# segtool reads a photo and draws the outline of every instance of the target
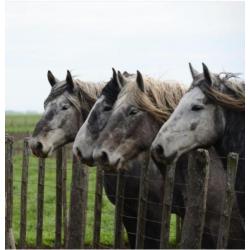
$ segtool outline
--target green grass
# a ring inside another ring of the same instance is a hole
[[[23,138],[32,133],[36,123],[39,119],[41,115],[31,115],[16,114],[14,115],[6,115],[6,133],[15,137],[14,150],[14,167],[13,216],[13,229],[16,242],[19,240],[20,216],[21,172],[22,160],[22,152]],[[56,191],[55,187],[56,179],[56,167],[54,157],[46,159],[45,180],[44,211],[43,240],[44,246],[50,248],[54,246],[55,230],[55,207]],[[37,189],[38,159],[30,155],[28,183],[27,212],[27,245],[31,247],[35,246],[36,236],[36,219],[37,207],[36,209]],[[103,191],[102,219],[101,230],[101,244],[105,246],[110,246],[113,244],[114,226],[114,206],[110,203]],[[88,197],[87,220],[85,242],[87,245],[91,245],[93,234],[94,211],[95,185],[95,168],[89,168],[89,184]],[[69,157],[67,163],[67,202],[69,207],[70,194],[71,172],[71,157]],[[171,224],[170,241],[172,246],[176,246],[175,239],[175,216],[173,215],[171,219]]]
[[[38,114],[28,114],[30,115],[22,114],[9,114],[5,116],[5,127],[6,131],[5,132],[9,134],[19,134],[17,133],[24,134],[31,134],[34,129],[35,125],[40,118],[42,116]]]
[[[44,215],[43,238],[44,246],[52,247],[54,243],[55,231],[55,213],[56,185],[55,187],[56,179],[55,159],[51,158],[46,159],[45,179],[44,202]],[[36,219],[37,209],[36,205],[37,197],[37,186],[38,164],[38,160],[34,157],[30,157],[28,184],[27,209],[27,244],[34,247],[36,238]],[[20,204],[21,182],[21,172],[22,156],[19,154],[14,157],[14,189],[13,194],[14,198],[13,205],[13,227],[15,239],[18,241],[19,237],[20,219]],[[102,209],[103,217],[103,227],[101,233],[102,245],[112,245],[113,241],[113,230],[109,230],[114,227],[114,206],[110,203],[105,194],[104,196]],[[95,168],[89,168],[89,186],[87,216],[87,221],[85,241],[87,245],[91,244],[93,235],[94,207],[95,181]],[[67,160],[67,205],[69,207],[71,174],[71,160]]]

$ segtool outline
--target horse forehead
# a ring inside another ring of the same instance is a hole
[[[101,95],[96,101],[93,106],[89,113],[87,118],[84,124],[88,123],[89,119],[93,113],[95,113],[99,111],[99,110],[104,104],[106,100],[106,97],[103,95]]]
[[[45,108],[45,112],[48,112],[53,109],[56,109],[60,104],[68,102],[67,98],[63,95],[62,95],[60,96],[59,96],[52,100],[47,104]]]
[[[96,101],[92,109],[93,110],[98,106],[102,105],[106,100],[106,97],[103,95],[101,95]]]
[[[193,101],[200,101],[204,100],[205,96],[205,95],[199,87],[195,87],[192,89],[188,92],[187,92],[183,98],[184,101],[185,99],[185,103]]]
[[[134,104],[133,100],[130,95],[126,94],[124,95],[117,99],[117,100],[114,106],[114,110],[117,111],[115,110],[120,110],[125,108],[131,105],[135,105]]]

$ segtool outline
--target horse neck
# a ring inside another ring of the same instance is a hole
[[[224,133],[223,137],[219,140],[215,147],[220,156],[224,157],[228,155],[228,153],[233,152],[238,153],[240,158],[244,158],[245,156],[245,112],[240,112],[229,110],[224,110],[224,111],[226,122]]]

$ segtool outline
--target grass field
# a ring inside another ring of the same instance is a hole
[[[15,137],[14,150],[14,187],[13,218],[13,227],[15,239],[18,243],[19,236],[20,220],[20,204],[21,182],[22,150],[21,150],[24,137],[31,134],[36,122],[39,120],[40,115],[28,115],[20,114],[16,115],[6,115],[6,133]],[[46,159],[45,182],[44,213],[44,221],[43,240],[44,246],[50,248],[54,246],[55,226],[55,187],[56,179],[55,158],[53,157]],[[28,184],[27,231],[27,245],[31,247],[35,245],[36,233],[36,209],[37,187],[37,179],[38,159],[32,156],[30,156]],[[101,242],[104,246],[110,246],[113,244],[114,220],[114,207],[107,198],[104,191],[104,196],[102,208]],[[85,243],[90,246],[93,235],[92,231],[94,218],[93,219],[95,186],[95,168],[90,168],[89,178],[88,204]],[[70,194],[71,172],[71,157],[68,157],[67,166],[67,203],[69,203]],[[172,216],[171,227],[171,243],[175,245],[175,216]]]
[[[32,133],[33,130],[35,125],[40,118],[42,116],[38,114],[28,114],[30,115],[24,114],[10,114],[5,116],[6,119],[5,124],[6,133],[11,134],[16,134],[16,135],[20,134],[20,135],[24,134],[28,135],[28,134]]]

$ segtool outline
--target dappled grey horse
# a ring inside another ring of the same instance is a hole
[[[99,161],[99,163],[110,168],[116,169],[120,168],[130,170],[128,163],[143,153],[146,155],[150,151],[151,144],[163,123],[169,118],[185,92],[185,89],[180,84],[176,83],[161,82],[147,77],[143,78],[139,71],[136,79],[130,79],[121,90],[115,103],[112,112],[106,125],[99,137],[93,155],[95,160]],[[208,190],[206,219],[202,243],[202,248],[215,248],[217,239],[219,222],[222,202],[222,198],[225,193],[225,184],[226,186],[225,172],[218,157],[213,149],[209,149],[210,155],[210,174]],[[185,207],[187,196],[186,184],[188,176],[187,173],[187,155],[183,155],[177,163],[173,200],[172,212],[176,213],[183,218],[185,214]],[[241,248],[245,243],[240,240],[235,240],[241,238],[243,232],[239,219],[237,203],[235,203],[233,217],[231,223],[229,247],[234,248]],[[149,169],[155,169],[156,167],[151,161]],[[155,177],[149,173],[150,180],[151,178],[153,183]],[[159,191],[162,198],[163,192],[162,187]],[[164,166],[160,168],[164,172]]]
[[[204,63],[203,66],[203,73],[200,73],[189,64],[193,80],[188,92],[184,96],[168,121],[162,127],[152,145],[152,154],[155,160],[161,164],[169,162],[175,161],[183,154],[193,149],[200,147],[206,147],[214,145],[218,155],[222,157],[224,166],[226,169],[226,157],[229,152],[235,152],[239,154],[239,162],[237,171],[235,188],[241,215],[244,222],[245,214],[245,86],[244,82],[237,79],[234,74],[230,73],[212,74]]]
[[[69,142],[73,142],[78,131],[81,125],[85,120],[91,108],[94,104],[104,85],[102,82],[97,84],[88,82],[83,82],[79,80],[74,80],[68,70],[66,80],[62,81],[57,80],[52,73],[48,70],[48,80],[51,85],[51,91],[44,103],[44,112],[41,118],[37,124],[29,141],[29,144],[32,151],[37,157],[46,157],[59,147]]]
[[[104,128],[111,114],[113,106],[120,91],[130,79],[134,79],[135,75],[124,72],[123,75],[119,72],[117,77],[117,85],[110,85],[104,88],[101,95],[96,102],[85,122],[79,131],[75,140],[73,147],[74,152],[82,162],[94,165],[94,161],[92,155],[98,138],[101,132]],[[125,174],[124,207],[123,222],[127,232],[130,245],[131,248],[135,248],[136,234],[137,218],[140,176],[141,168],[146,156],[142,153],[135,159],[127,164],[129,169]],[[157,168],[154,166],[149,169],[150,175],[153,180],[149,186],[149,198],[151,202],[147,208],[145,232],[144,248],[159,248],[161,212],[162,192],[162,177]],[[115,203],[117,172],[111,171],[110,169],[104,168],[104,185],[106,193],[113,204]]]

